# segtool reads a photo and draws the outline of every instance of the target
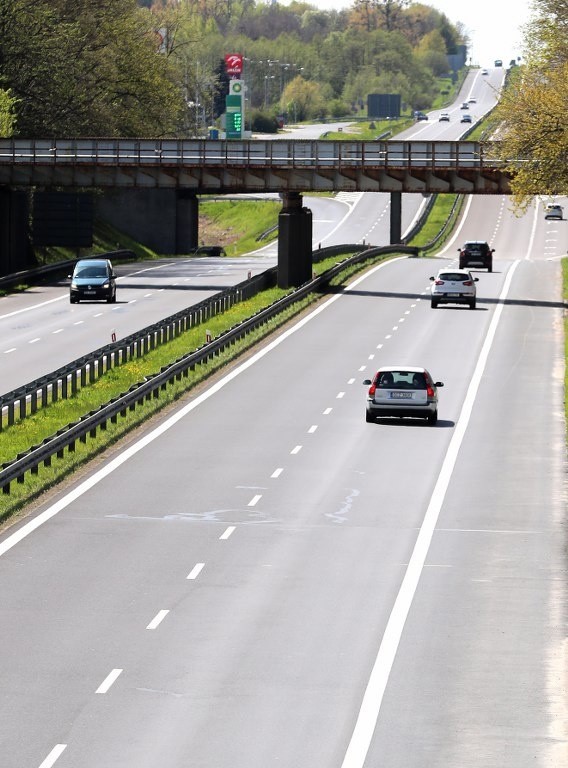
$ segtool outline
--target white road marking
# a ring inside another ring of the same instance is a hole
[[[301,451],[302,447],[301,445],[296,445],[291,451],[290,453],[293,455],[297,454]]]
[[[257,494],[249,501],[248,505],[249,507],[256,506],[256,505],[260,500],[262,498],[262,494]]]
[[[329,415],[332,411],[333,410],[330,406],[329,408],[327,408],[323,411],[323,415]]]
[[[375,356],[375,355],[376,354],[372,353],[368,356],[368,360],[374,360]]]
[[[364,365],[362,365],[358,370],[361,372],[365,370],[366,370],[366,366]]]
[[[64,329],[62,328],[60,328],[53,331],[52,330],[52,334],[58,334],[62,332],[63,332]]]
[[[383,698],[408,614],[415,594],[454,467],[471,415],[481,380],[503,310],[514,272],[520,261],[515,261],[507,273],[499,301],[492,318],[453,433],[407,568],[388,620],[363,698],[357,719],[341,768],[363,768],[376,725]]]
[[[342,399],[344,397],[345,393],[345,392],[342,391],[337,394],[336,399]]]
[[[204,567],[205,563],[197,563],[191,571],[187,576],[186,579],[191,580],[195,580],[200,573]]]
[[[165,609],[159,611],[152,621],[147,625],[146,630],[152,630],[158,627],[163,620],[170,611]]]
[[[348,380],[348,384],[351,385],[355,382],[355,379],[353,378],[351,378]]]
[[[406,256],[382,262],[353,281],[343,292],[335,294],[242,363],[231,370],[228,374],[174,413],[155,428],[127,448],[89,477],[40,513],[0,543],[0,557],[41,526],[69,506],[151,443],[165,433],[201,404],[218,393],[231,382],[293,335],[346,294],[356,289],[359,284],[378,271],[390,266],[397,261],[407,259]],[[329,414],[332,409],[328,408],[323,414]]]
[[[41,340],[40,336],[28,341],[29,344],[33,344],[36,343]]]
[[[51,751],[49,754],[40,765],[39,768],[50,768],[54,765],[56,761],[61,755],[68,745],[65,744],[57,744]]]
[[[80,320],[75,322],[72,324],[76,326],[79,325],[84,324],[84,321],[82,320]]]
[[[98,313],[96,313],[92,316],[95,318],[97,318],[103,316],[104,313],[100,312]]]
[[[114,683],[123,671],[123,669],[113,669],[97,689],[94,693],[101,694],[107,693],[110,688]]]
[[[281,474],[283,472],[283,468],[278,468],[272,473],[271,478],[278,478]]]
[[[16,351],[18,349],[16,348],[11,348],[9,349],[4,351],[4,354],[8,354]]]
[[[236,527],[234,526],[229,526],[219,538],[221,539],[219,540],[227,540],[232,534],[235,531]]]
[[[308,429],[308,433],[311,434],[315,433],[318,427],[317,425],[313,425]]]

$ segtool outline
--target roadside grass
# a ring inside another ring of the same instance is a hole
[[[206,330],[215,337],[273,303],[291,291],[274,287],[193,328],[167,343],[139,358],[111,370],[94,383],[83,388],[72,398],[51,404],[0,432],[0,464],[12,460],[19,454],[40,443],[64,427],[123,393],[135,384],[186,354],[197,349],[206,342]],[[53,459],[51,466],[41,468],[37,476],[27,472],[22,483],[12,483],[9,494],[0,495],[0,522],[4,522],[23,510],[27,505],[117,442],[149,419],[225,366],[321,298],[320,293],[315,293],[298,302],[265,325],[207,363],[199,365],[182,380],[174,382],[161,392],[159,398],[146,402],[119,419],[116,424],[108,423],[106,428],[85,443],[77,442],[73,452],[66,452],[62,459]],[[370,262],[346,268],[330,285],[345,284],[352,275],[368,267]],[[342,257],[335,256],[314,264],[314,273],[320,274],[336,264]]]
[[[431,211],[425,224],[414,238],[410,241],[409,245],[424,248],[422,255],[425,256],[438,251],[444,243],[452,234],[461,213],[463,198],[456,194],[438,194]],[[430,249],[425,248],[428,244],[435,241],[435,245]],[[440,238],[436,239],[446,224],[446,228]],[[452,212],[457,199],[458,204]]]
[[[565,361],[564,397],[564,403],[566,423],[568,429],[568,309],[564,309],[564,339]],[[562,266],[563,298],[564,303],[568,305],[568,258],[566,257],[562,259],[561,266]]]
[[[271,229],[277,227],[279,214],[282,209],[281,201],[269,200],[241,200],[201,197],[199,201],[199,224],[200,240],[207,245],[223,245],[228,256],[233,257],[257,250],[278,237],[277,229]],[[266,237],[259,239],[266,232]]]

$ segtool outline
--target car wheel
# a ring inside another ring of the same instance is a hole
[[[459,264],[459,269],[464,269],[466,265],[465,264],[464,262],[460,261]]]
[[[432,309],[436,309],[438,306],[438,301],[433,299],[431,301],[431,307]]]
[[[366,412],[365,419],[367,423],[372,423],[374,422],[374,418],[372,414],[367,411]]]
[[[427,416],[427,423],[432,426],[436,425],[438,417],[437,411],[435,411],[435,412]]]
[[[75,298],[71,297],[70,298],[70,302],[71,304],[78,303],[79,300]]]
[[[470,302],[469,306],[471,310],[475,310],[476,308],[476,300],[474,299]]]
[[[116,293],[114,293],[107,299],[107,303],[116,303]]]

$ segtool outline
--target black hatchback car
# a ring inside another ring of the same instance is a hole
[[[81,300],[105,300],[109,303],[116,303],[116,276],[111,262],[107,259],[82,259],[77,262],[71,276],[70,295],[70,303],[77,303]]]
[[[488,272],[492,272],[493,264],[493,254],[495,249],[491,248],[486,241],[467,241],[459,251],[459,269],[467,269],[471,267],[487,268]]]

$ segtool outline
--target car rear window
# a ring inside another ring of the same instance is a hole
[[[415,389],[426,389],[426,383],[424,373],[401,370],[397,371],[387,371],[379,374],[376,384],[381,388],[393,388],[402,389],[406,388]]]
[[[440,273],[437,278],[444,281],[462,282],[469,278],[462,273],[453,273],[449,272],[447,273]]]

